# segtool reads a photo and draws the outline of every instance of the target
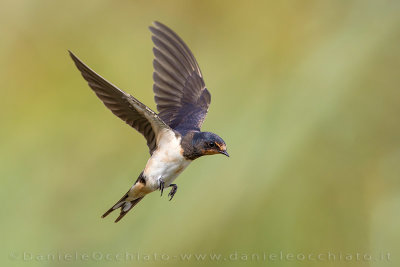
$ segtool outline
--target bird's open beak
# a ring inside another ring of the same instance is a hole
[[[225,149],[224,151],[220,151],[220,153],[228,157],[229,157],[229,155],[227,151]]]

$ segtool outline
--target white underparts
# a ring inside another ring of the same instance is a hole
[[[159,179],[162,178],[165,187],[168,187],[183,170],[189,165],[191,161],[184,158],[182,154],[182,149],[180,144],[181,140],[181,136],[176,136],[174,132],[170,130],[164,130],[159,136],[157,142],[158,146],[147,163],[143,174],[146,178],[146,186],[153,191],[159,189]]]

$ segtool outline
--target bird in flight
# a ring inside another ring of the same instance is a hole
[[[149,27],[154,45],[153,51],[155,58],[153,62],[154,70],[153,77],[154,83],[153,88],[158,114],[129,94],[123,91],[104,79],[87,66],[69,50],[69,54],[85,80],[97,96],[111,112],[131,126],[145,137],[151,156],[134,184],[120,200],[102,215],[102,219],[115,210],[120,209],[120,214],[115,222],[120,220],[138,203],[149,193],[160,190],[162,196],[164,188],[171,187],[169,194],[170,200],[174,197],[178,187],[173,182],[182,171],[194,160],[205,155],[222,154],[228,156],[225,143],[222,138],[212,132],[202,132],[200,129],[207,114],[211,99],[211,95],[205,86],[202,74],[197,62],[189,48],[178,35],[162,23],[154,22],[154,25]]]

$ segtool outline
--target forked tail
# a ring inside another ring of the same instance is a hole
[[[134,206],[142,200],[145,195],[141,191],[146,184],[146,182],[142,172],[139,176],[135,183],[129,190],[118,202],[102,215],[102,218],[104,218],[110,214],[110,213],[119,208],[121,209],[119,217],[114,221],[117,222],[121,220]]]
[[[143,199],[143,197],[138,198],[133,200],[126,200],[129,198],[128,191],[118,202],[102,215],[102,218],[104,218],[110,214],[110,213],[119,208],[121,208],[120,214],[118,218],[115,221],[115,223],[121,220],[133,207]]]

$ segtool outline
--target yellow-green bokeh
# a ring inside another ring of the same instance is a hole
[[[212,266],[254,265],[289,266],[399,266],[400,252],[400,1],[165,1],[6,1],[0,3],[0,63],[1,99],[0,163],[2,216],[1,223],[1,266],[187,266],[208,264]],[[212,96],[212,104],[203,129],[216,132],[226,141],[231,158],[215,156],[198,159],[177,179],[178,193],[171,202],[155,193],[150,195],[118,224],[113,224],[113,218],[100,219],[100,215],[120,198],[132,184],[150,156],[143,137],[112,115],[91,92],[68,56],[68,48],[100,74],[153,108],[151,35],[147,28],[155,19],[173,28],[187,43],[197,58]],[[390,261],[384,260],[294,260],[258,261],[239,257],[244,254],[281,253],[346,253],[376,256],[390,252]],[[110,261],[104,260],[57,260],[23,259],[24,252],[30,255],[104,253],[168,254],[171,260]],[[218,253],[224,255],[220,260],[179,260],[181,253]]]

